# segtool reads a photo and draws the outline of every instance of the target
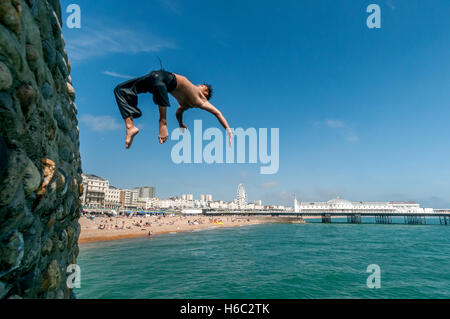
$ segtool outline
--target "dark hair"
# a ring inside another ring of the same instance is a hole
[[[208,95],[206,96],[207,100],[210,100],[212,97],[213,93],[213,89],[211,85],[210,84],[206,84],[206,83],[202,85],[206,86],[208,89]]]

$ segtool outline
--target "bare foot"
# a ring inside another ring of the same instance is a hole
[[[159,135],[158,137],[160,144],[165,143],[168,138],[168,130],[167,125],[163,124],[160,124],[159,131]]]
[[[139,129],[136,127],[134,126],[130,128],[127,128],[126,135],[126,148],[129,148],[131,145],[135,136],[139,133]]]

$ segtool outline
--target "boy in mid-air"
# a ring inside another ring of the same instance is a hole
[[[184,130],[186,126],[183,122],[183,112],[190,108],[200,108],[209,112],[216,116],[222,126],[226,129],[229,139],[230,147],[232,144],[232,132],[225,118],[220,111],[208,101],[212,96],[212,88],[209,84],[193,85],[186,77],[163,70],[158,71],[153,71],[144,76],[121,83],[114,90],[114,92],[119,109],[126,125],[126,148],[130,147],[134,137],[138,134],[139,130],[133,123],[133,119],[143,115],[138,107],[138,99],[137,95],[143,93],[152,93],[154,102],[159,108],[160,117],[159,122],[159,134],[158,139],[161,144],[165,142],[168,138],[168,132],[166,116],[166,107],[170,106],[168,92],[178,101],[179,106],[176,112],[176,116],[180,128]]]

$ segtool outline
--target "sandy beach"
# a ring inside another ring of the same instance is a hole
[[[203,229],[243,226],[272,222],[271,218],[261,217],[230,216],[220,217],[198,216],[176,216],[171,216],[127,217],[123,216],[113,217],[96,217],[82,216],[79,221],[81,228],[79,243],[83,243],[99,241],[106,241],[130,238],[144,237],[148,237],[150,232],[152,236],[161,234],[181,232],[192,231]]]

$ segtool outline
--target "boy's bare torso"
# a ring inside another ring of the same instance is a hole
[[[179,104],[183,107],[187,108],[194,107],[198,107],[207,102],[207,100],[201,92],[198,87],[191,83],[186,77],[176,74],[175,74],[177,82],[177,86],[170,94],[175,97]]]

